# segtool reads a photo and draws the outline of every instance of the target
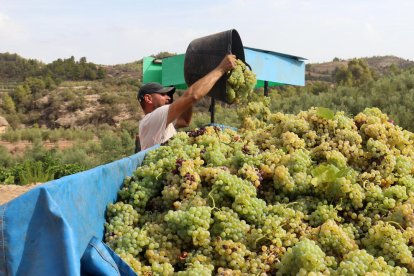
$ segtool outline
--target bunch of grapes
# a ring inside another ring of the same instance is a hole
[[[358,246],[352,235],[351,235],[333,220],[328,220],[319,227],[314,229],[316,237],[317,242],[325,253],[331,256],[342,256],[350,252],[350,251],[358,249]]]
[[[176,211],[171,210],[165,215],[164,220],[167,222],[168,226],[175,230],[176,232],[184,241],[189,242],[196,246],[207,246],[210,242],[210,232],[208,231],[211,223],[212,223],[211,214],[211,208],[206,206],[202,206],[198,207],[191,207],[185,211],[180,210]]]
[[[229,239],[237,242],[241,241],[245,241],[247,233],[250,231],[250,225],[245,222],[245,221],[240,219],[237,213],[236,213],[230,208],[226,207],[222,207],[221,209],[213,211],[214,217],[214,222],[211,228],[211,233],[215,236],[220,237],[223,239]]]
[[[405,268],[391,266],[385,261],[383,257],[376,258],[365,251],[367,250],[354,250],[345,255],[344,259],[340,263],[338,268],[333,275],[347,275],[351,276],[356,275],[407,275],[407,269]]]
[[[308,239],[304,239],[294,246],[288,249],[286,253],[282,257],[280,263],[277,264],[278,272],[277,270],[277,275],[306,275],[309,273],[315,273],[320,272],[322,273],[328,269],[326,260],[325,259],[326,255],[321,249],[314,241]]]
[[[401,231],[394,227],[395,226],[388,222],[379,221],[375,226],[368,230],[368,234],[362,241],[365,246],[366,246],[366,250],[375,256],[382,256],[388,263],[404,265],[412,270],[414,267],[414,258],[412,252],[412,247],[408,246],[408,241]]]
[[[233,103],[241,99],[246,99],[252,92],[256,84],[256,76],[241,60],[237,59],[236,61],[237,63],[235,68],[228,73],[226,87],[226,99],[229,104]]]
[[[239,109],[241,127],[238,131],[208,127],[188,132],[181,132],[157,149],[148,152],[142,164],[131,177],[126,178],[117,202],[108,206],[105,241],[139,274],[174,275],[294,275],[317,274],[348,275],[405,275],[414,273],[414,259],[412,255],[414,248],[414,134],[388,122],[388,117],[376,108],[368,108],[352,118],[341,112],[334,112],[324,108],[312,108],[295,114],[271,113],[268,107],[269,101],[249,103]]]

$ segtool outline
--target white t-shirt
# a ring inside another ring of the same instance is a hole
[[[139,124],[139,135],[141,150],[146,149],[154,145],[165,142],[170,138],[177,133],[173,123],[171,123],[166,126],[167,118],[168,117],[169,105],[165,105],[156,109],[150,113],[146,114]]]

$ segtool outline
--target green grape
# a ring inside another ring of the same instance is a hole
[[[376,275],[407,275],[407,269],[399,267],[394,267],[389,265],[385,262],[384,258],[380,257],[376,258],[368,253],[364,250],[354,250],[345,255],[344,259],[340,263],[338,269],[332,274],[337,275]],[[373,274],[367,274],[371,272]]]
[[[342,256],[351,251],[359,248],[352,236],[347,233],[344,229],[333,220],[329,219],[321,225],[319,229],[316,229],[316,235],[315,239],[320,246],[323,251],[327,254],[335,256]]]
[[[148,152],[141,166],[129,177],[125,178],[116,203],[108,205],[105,227],[105,242],[139,274],[148,275],[308,275],[405,275],[414,272],[413,252],[414,248],[414,134],[388,122],[388,116],[375,108],[368,108],[354,117],[322,108],[311,108],[295,114],[271,113],[270,100],[265,98],[262,102],[249,102],[237,110],[241,126],[237,131],[212,127],[207,127],[179,133],[158,148]],[[235,85],[236,100],[246,96],[241,80],[248,84],[253,79],[243,69],[228,79]]]
[[[214,236],[219,237],[223,239],[230,239],[236,242],[243,241],[245,240],[247,232],[250,230],[250,227],[244,220],[240,220],[239,216],[231,208],[223,207],[219,210],[213,211],[214,217],[214,222],[211,228],[211,232]]]
[[[171,210],[165,215],[164,219],[169,226],[172,227],[183,240],[187,242],[191,242],[196,246],[207,246],[210,241],[210,233],[208,230],[210,225],[213,221],[211,217],[211,208],[206,206],[199,206],[197,207],[191,207],[185,211],[180,210],[176,211]]]
[[[414,228],[414,197],[411,197],[410,199],[403,203],[401,203],[395,207],[392,211],[385,219],[387,221],[393,222],[398,224],[399,225],[400,225],[405,229],[409,227]]]
[[[234,270],[242,270],[245,266],[245,258],[249,253],[249,252],[244,244],[239,242],[235,242],[231,240],[216,239],[213,243],[214,247],[215,259],[215,265],[219,267],[227,267]]]
[[[387,262],[394,262],[399,264],[408,266],[409,270],[413,272],[414,266],[414,258],[412,254],[412,251],[408,245],[408,242],[402,232],[396,228],[390,223],[379,221],[376,225],[369,230],[367,235],[362,241],[366,247],[367,251],[375,255],[383,256]]]
[[[256,76],[241,60],[237,59],[235,68],[230,71],[227,76],[226,89],[226,99],[229,104],[233,103],[241,99],[245,99],[252,93],[254,88],[256,84]]]
[[[286,253],[282,256],[281,261],[277,265],[278,270],[276,275],[295,275],[304,273],[319,272],[323,272],[327,270],[327,265],[325,261],[325,254],[318,245],[315,244],[315,242],[307,239],[304,239],[294,246],[288,249]]]
[[[309,223],[310,225],[315,227],[320,225],[329,220],[333,220],[338,222],[342,222],[342,218],[338,216],[338,207],[335,207],[331,205],[319,204],[314,212],[311,213],[309,217]],[[341,209],[339,206],[339,210]]]
[[[245,219],[249,223],[257,225],[261,225],[262,224],[266,214],[266,202],[259,198],[246,196],[245,194],[241,194],[236,196],[232,205],[232,209],[239,214],[240,217]]]

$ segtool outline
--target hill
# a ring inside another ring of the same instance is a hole
[[[35,124],[49,128],[81,128],[94,127],[105,124],[114,127],[119,127],[121,123],[135,125],[143,114],[136,101],[136,92],[141,84],[142,68],[142,60],[116,65],[98,65],[87,62],[85,57],[77,61],[73,57],[57,60],[49,64],[44,64],[35,60],[25,59],[15,54],[0,54],[0,116],[4,116],[12,127],[29,127]],[[349,61],[336,58],[331,62],[307,64],[306,69],[306,82],[318,81],[334,83],[334,73],[338,68],[346,67]],[[393,56],[362,58],[377,75],[387,75],[390,71],[400,70],[414,65],[414,62]],[[206,111],[209,105],[209,99],[205,99],[197,106],[197,110]],[[155,57],[165,57],[173,54],[163,52]]]
[[[332,62],[317,63],[307,64],[306,69],[306,80],[313,81],[321,81],[334,82],[333,75],[336,70],[341,67],[346,66],[350,60],[343,60],[336,58]],[[371,70],[375,72],[380,75],[384,75],[390,72],[390,70],[400,69],[404,69],[414,65],[414,61],[412,61],[394,56],[376,56],[372,57],[360,58],[367,63]]]

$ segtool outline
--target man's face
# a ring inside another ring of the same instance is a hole
[[[148,96],[152,97],[151,98],[154,109],[155,109],[164,105],[170,103],[171,99],[166,93],[161,94],[159,93],[155,93]]]

